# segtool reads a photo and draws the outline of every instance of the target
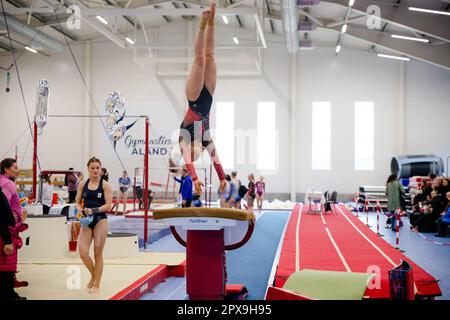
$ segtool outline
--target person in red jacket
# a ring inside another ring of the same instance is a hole
[[[29,227],[24,223],[27,213],[26,209],[22,209],[20,205],[20,200],[16,190],[16,185],[14,181],[17,177],[19,172],[16,160],[11,158],[7,158],[0,162],[0,190],[1,188],[0,199],[1,204],[0,211],[0,295],[0,300],[25,300],[26,298],[19,296],[14,290],[14,281],[17,270],[17,250],[21,248],[23,243],[19,235]]]

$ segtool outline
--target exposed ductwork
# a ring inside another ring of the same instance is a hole
[[[291,0],[281,0],[281,14],[284,34],[285,36],[287,52],[292,53],[297,53],[299,44],[298,25],[299,20],[298,15],[297,1]]]
[[[38,49],[42,49],[51,53],[60,53],[64,50],[64,46],[61,42],[46,34],[36,29],[24,24],[18,20],[11,16],[7,15],[6,17],[9,30],[28,39],[32,41],[29,46]],[[4,16],[0,14],[0,28],[6,29],[6,22]]]

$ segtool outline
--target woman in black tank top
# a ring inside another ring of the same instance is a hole
[[[82,226],[78,239],[78,245],[80,257],[91,275],[91,279],[87,285],[88,293],[98,293],[99,291],[103,268],[103,259],[102,255],[108,232],[108,223],[106,213],[111,209],[112,203],[112,189],[108,182],[101,178],[101,161],[95,157],[90,159],[87,165],[89,173],[89,178],[84,184],[80,183],[77,190],[76,203],[77,210],[87,217],[92,216],[92,222],[87,226]],[[90,246],[93,239],[94,245],[94,262],[89,255]]]

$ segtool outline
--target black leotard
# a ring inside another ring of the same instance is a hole
[[[82,198],[84,201],[84,208],[97,208],[102,206],[106,203],[104,195],[103,184],[103,180],[104,179],[100,178],[99,184],[96,190],[92,190],[88,188],[89,183],[90,179],[87,180],[83,188]],[[107,219],[106,213],[98,213],[94,215],[93,222],[89,224],[89,228],[94,229],[98,222],[103,219]]]

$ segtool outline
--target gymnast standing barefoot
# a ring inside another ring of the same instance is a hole
[[[186,167],[192,177],[197,195],[201,194],[202,183],[197,176],[193,163],[200,155],[203,148],[206,148],[211,158],[220,181],[220,185],[219,190],[223,191],[226,185],[225,175],[216,150],[215,145],[210,135],[209,126],[209,117],[215,89],[216,85],[217,72],[214,55],[214,23],[216,7],[216,3],[213,1],[209,10],[203,12],[200,23],[195,42],[195,57],[193,65],[187,80],[185,91],[189,106],[180,128],[179,144]]]
[[[112,189],[109,183],[104,180],[101,176],[101,161],[94,157],[88,161],[87,165],[89,173],[89,179],[84,183],[79,184],[76,197],[76,206],[78,211],[83,213],[83,217],[92,216],[92,223],[82,227],[78,239],[78,245],[80,257],[86,267],[90,271],[91,278],[87,286],[88,292],[94,294],[99,293],[101,280],[103,271],[103,252],[108,232],[108,222],[106,214],[111,208],[112,204]],[[94,244],[94,262],[89,255],[90,247],[93,240]]]

